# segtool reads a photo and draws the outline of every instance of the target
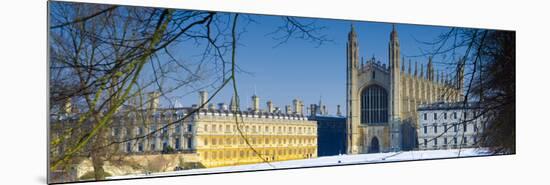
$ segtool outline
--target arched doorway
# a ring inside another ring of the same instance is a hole
[[[371,140],[368,151],[368,153],[378,153],[380,152],[379,141],[377,138],[378,137],[373,137]]]

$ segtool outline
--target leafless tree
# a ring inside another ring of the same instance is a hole
[[[60,132],[52,133],[50,141],[50,169],[54,170],[67,167],[79,160],[79,156],[88,156],[93,163],[95,180],[105,179],[104,164],[119,155],[116,144],[147,138],[169,126],[181,121],[207,105],[227,84],[232,83],[235,96],[238,98],[236,73],[240,71],[236,61],[236,53],[239,39],[247,24],[255,21],[248,15],[238,20],[239,14],[120,6],[56,2],[50,4],[49,48],[50,54],[50,102],[51,128]],[[110,127],[120,117],[147,109],[150,102],[141,96],[150,89],[159,90],[159,95],[168,101],[178,97],[172,93],[180,89],[187,89],[194,92],[204,88],[213,88],[214,92],[205,103],[183,118],[176,120],[148,133],[134,137],[121,140],[112,139]],[[289,35],[298,34],[311,35],[305,39],[321,43],[327,40],[316,32],[315,26],[302,24],[298,19],[288,18],[283,24],[291,24],[298,28],[284,33]],[[174,52],[183,52],[177,46],[193,43],[195,47],[203,46],[204,50],[197,55],[198,60],[186,61],[178,57]],[[242,118],[236,117],[237,129],[251,149],[255,151],[241,131]],[[74,118],[62,112],[78,112]],[[244,27],[239,27],[237,23],[243,23]],[[69,102],[71,110],[66,110]],[[210,82],[208,76],[214,77]]]
[[[421,50],[421,54],[410,57],[433,56],[439,56],[445,61],[436,61],[435,63],[444,68],[445,73],[455,80],[463,79],[465,83],[463,107],[467,108],[469,102],[476,102],[474,106],[468,108],[477,113],[473,117],[462,119],[459,124],[474,124],[476,120],[480,120],[486,127],[480,136],[479,147],[489,148],[493,154],[506,154],[515,153],[515,32],[511,31],[464,28],[453,28],[439,36],[436,40],[428,42],[419,41],[422,45],[431,46],[431,49]],[[466,70],[464,77],[456,76],[455,70],[463,66]],[[427,142],[444,135],[452,127],[449,127],[440,134]],[[443,93],[443,96],[448,96],[448,93]]]

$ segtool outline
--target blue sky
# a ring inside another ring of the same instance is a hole
[[[371,58],[373,55],[381,61],[387,63],[387,51],[390,32],[393,24],[383,23],[320,19],[311,19],[301,18],[297,20],[308,22],[315,21],[316,25],[327,27],[320,32],[333,41],[319,45],[302,39],[292,39],[280,46],[274,47],[278,42],[267,34],[274,31],[282,22],[280,17],[253,15],[252,17],[257,23],[248,24],[246,28],[247,32],[243,34],[239,41],[239,45],[237,49],[237,64],[245,71],[250,73],[237,73],[238,89],[241,100],[241,107],[245,108],[250,107],[251,102],[250,98],[255,92],[260,98],[262,108],[265,108],[266,100],[272,100],[276,106],[283,108],[291,103],[294,98],[299,98],[308,106],[313,103],[317,103],[321,97],[324,104],[326,104],[330,114],[335,114],[337,105],[341,105],[343,111],[345,111],[345,74],[346,60],[345,46],[351,22],[355,25],[359,40],[360,56],[366,59]],[[420,64],[427,64],[427,57],[408,57],[422,54],[421,50],[433,49],[432,46],[419,43],[418,41],[433,41],[441,34],[451,30],[447,27],[424,26],[403,24],[396,25],[401,45],[401,50],[408,64],[409,59]],[[230,85],[213,99],[213,103],[223,102],[228,103],[233,93]],[[194,93],[183,97],[178,100],[185,106],[198,103],[198,94]],[[191,56],[182,54],[182,57],[188,60],[194,60]],[[175,92],[183,94],[184,90]],[[211,87],[208,92],[212,93]],[[440,60],[436,57],[434,61]],[[436,68],[443,68],[436,65]]]
[[[241,108],[245,109],[251,105],[251,97],[255,92],[260,98],[262,110],[266,108],[266,101],[271,100],[275,105],[283,109],[285,105],[291,105],[293,98],[300,98],[308,108],[309,104],[318,103],[322,97],[323,104],[327,105],[330,114],[336,114],[336,105],[341,105],[343,113],[345,109],[346,42],[351,23],[355,25],[359,41],[359,55],[366,60],[374,56],[382,62],[387,63],[387,50],[392,24],[375,22],[322,19],[298,18],[299,21],[308,23],[314,21],[317,26],[326,27],[318,33],[326,35],[326,38],[332,40],[321,45],[300,39],[291,39],[286,43],[275,47],[279,41],[273,39],[273,35],[268,35],[283,23],[280,16],[249,15],[256,22],[246,25],[246,32],[242,34],[238,42],[236,57],[237,63],[241,69],[248,73],[237,73],[238,89],[241,100]],[[396,24],[402,51],[407,65],[409,59],[420,64],[426,65],[429,57],[408,57],[422,54],[421,50],[433,50],[433,46],[422,44],[418,41],[433,41],[441,34],[450,31],[449,27],[426,26],[403,24]],[[213,80],[215,75],[205,73],[205,80],[193,87],[181,88],[167,95],[172,100],[176,99],[185,106],[198,103],[198,93],[192,91]],[[203,51],[201,46],[196,46],[190,40],[180,43],[172,49],[177,58],[192,63],[198,59],[197,55]],[[232,86],[227,86],[211,102],[215,104],[223,102],[228,104],[233,94]],[[436,68],[443,69],[436,63],[444,59],[440,57],[435,57]],[[240,30],[244,29],[244,18],[238,24]],[[162,106],[169,106],[166,98],[161,99]],[[214,88],[210,87],[205,89],[212,95]],[[161,60],[168,60],[168,58],[161,58]],[[230,59],[229,54],[225,59]]]
[[[286,105],[290,105],[294,97],[303,100],[306,107],[314,103],[318,103],[320,99],[326,104],[330,114],[335,114],[337,105],[341,105],[343,112],[345,108],[346,43],[351,24],[354,24],[358,35],[360,57],[368,59],[374,56],[382,62],[387,63],[389,37],[393,24],[375,22],[323,19],[297,18],[300,22],[307,23],[314,21],[316,25],[327,29],[320,30],[318,34],[323,34],[333,42],[326,42],[321,45],[300,39],[291,39],[286,43],[275,47],[279,41],[273,39],[273,35],[267,35],[277,29],[283,22],[280,16],[248,15],[255,23],[245,24],[246,15],[241,17],[239,24],[239,30],[247,29],[239,38],[236,56],[237,63],[241,69],[248,73],[237,73],[238,89],[241,100],[241,106],[244,110],[251,105],[251,96],[255,93],[260,97],[261,107],[265,108],[266,101],[271,100],[277,106],[282,108]],[[421,65],[427,65],[428,56],[416,57],[409,57],[423,54],[422,50],[434,51],[434,46],[423,44],[418,41],[430,42],[436,40],[441,34],[450,31],[450,27],[427,26],[404,24],[396,24],[401,46],[401,53],[404,57],[407,65],[409,59]],[[217,74],[204,73],[204,80],[192,87],[181,88],[167,95],[172,100],[176,99],[185,106],[198,103],[198,93],[194,92],[197,88],[202,87],[212,81]],[[191,41],[183,41],[172,47],[172,52],[178,60],[196,63],[203,50],[204,42],[199,47]],[[233,93],[232,86],[227,86],[213,99],[212,103],[229,102]],[[453,59],[436,56],[434,60],[436,69],[445,69],[437,62],[448,62]],[[149,78],[152,71],[150,65],[144,69],[144,79]],[[168,106],[168,100],[163,98],[161,102],[164,106]],[[212,93],[214,88],[210,87],[205,89]],[[169,60],[169,58],[161,56],[160,60]],[[229,61],[230,55],[224,57]],[[174,85],[169,83],[163,84],[169,86]],[[183,77],[186,75],[177,73]]]

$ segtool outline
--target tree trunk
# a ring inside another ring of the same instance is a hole
[[[106,174],[103,165],[104,167],[105,155],[105,150],[103,149],[92,149],[91,152],[91,159],[93,167],[95,180],[103,180],[106,178]],[[106,136],[105,131],[107,129],[102,129],[103,131],[98,132],[98,134],[92,145],[93,148],[97,148],[101,146],[106,141],[105,134]]]

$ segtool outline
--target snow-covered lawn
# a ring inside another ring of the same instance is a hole
[[[366,154],[350,155],[344,155],[321,157],[309,159],[284,161],[267,163],[263,163],[244,165],[199,169],[185,170],[179,171],[155,173],[149,174],[148,175],[142,174],[112,177],[110,179],[137,178],[142,177],[165,176],[200,174],[210,173],[229,172],[275,169],[295,168],[304,167],[323,166],[332,165],[355,164],[362,164],[397,161],[405,161],[429,159],[435,159],[461,157],[484,156],[490,155],[485,150],[469,148],[469,149],[432,150],[420,151],[393,152],[387,153]]]

